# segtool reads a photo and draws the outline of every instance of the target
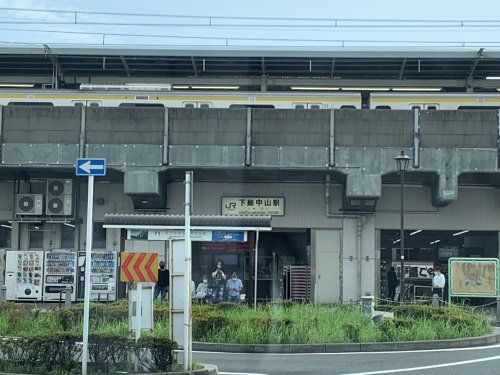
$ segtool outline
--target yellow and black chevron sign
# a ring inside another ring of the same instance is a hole
[[[125,282],[156,282],[158,277],[158,253],[134,252],[121,252],[121,262],[120,281]]]

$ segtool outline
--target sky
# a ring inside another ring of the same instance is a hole
[[[75,14],[48,13],[17,11],[0,9],[0,43],[93,44],[159,45],[164,46],[178,45],[245,46],[299,46],[330,47],[393,46],[500,47],[500,1],[486,1],[475,2],[481,5],[471,6],[471,1],[459,0],[422,0],[417,3],[400,0],[357,1],[319,0],[258,0],[246,1],[211,0],[158,1],[142,0],[77,0],[73,1],[51,0],[0,0],[0,8],[30,8],[51,10],[116,12],[131,13],[136,16],[77,14],[78,24],[73,25]],[[339,21],[337,25],[352,27],[310,27],[321,25],[333,26],[333,19],[394,20],[442,20],[434,28],[374,27],[391,25],[396,26],[394,22],[356,21]],[[329,20],[320,21],[316,20],[209,19],[208,17],[237,17],[320,18]],[[443,20],[464,21],[471,27],[444,27]],[[186,15],[186,18],[148,17],[139,15],[143,13],[162,15]],[[497,26],[467,23],[474,20],[495,21]],[[232,23],[232,27],[194,26],[211,22],[213,24]],[[26,21],[60,22],[66,24],[21,24]],[[106,25],[106,23],[132,23],[143,25]],[[146,26],[152,23],[171,24],[171,26]],[[245,27],[244,23],[264,25],[257,27]],[[300,28],[284,27],[291,24],[304,26]],[[84,25],[88,22],[98,22],[102,25]],[[112,34],[135,34],[128,36]]]

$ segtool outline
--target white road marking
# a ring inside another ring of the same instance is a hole
[[[317,353],[252,353],[230,352],[197,351],[193,351],[193,353],[210,354],[219,354],[223,353],[229,355],[246,355],[250,354],[269,355],[278,356],[276,355],[290,356],[305,355],[309,356],[314,355],[356,355],[379,354],[391,354],[414,353],[444,352],[451,351],[463,351],[484,350],[491,349],[500,348],[500,344],[495,344],[493,345],[472,347],[458,348],[434,349],[415,350],[397,351],[378,351],[356,352],[343,352],[327,353],[323,352]]]
[[[389,370],[385,370],[368,372],[352,373],[347,373],[343,375],[369,375],[384,374],[404,372],[409,372],[423,370],[440,368],[464,365],[475,363],[490,361],[496,360],[500,359],[500,355],[496,356],[476,359],[457,362],[453,362],[434,365],[423,366],[419,367],[405,368]]]

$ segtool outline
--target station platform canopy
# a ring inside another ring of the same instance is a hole
[[[74,88],[81,83],[169,83],[175,85],[233,84],[242,89],[260,88],[264,76],[267,88],[279,90],[288,89],[293,85],[337,85],[347,87],[360,87],[364,85],[398,87],[416,87],[420,86],[464,88],[477,87],[495,89],[500,86],[500,80],[486,79],[500,76],[500,49],[464,47],[460,48],[438,47],[393,47],[320,47],[220,47],[174,46],[168,47],[72,45],[12,45],[0,43],[0,82],[51,84],[57,76],[58,88]]]

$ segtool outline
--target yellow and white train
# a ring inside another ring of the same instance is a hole
[[[492,93],[370,93],[369,109],[383,109],[406,110],[410,109],[433,110],[450,110],[473,109],[500,109],[500,94]]]
[[[48,90],[34,90],[6,90],[0,91],[0,105],[8,106],[16,105],[55,106],[123,107],[158,107],[181,108],[248,108],[307,109],[361,109],[361,93],[335,93],[331,94],[317,93],[306,94],[291,92],[267,92],[195,91],[146,91],[138,90],[134,91]]]
[[[364,103],[360,92],[277,92],[214,91],[203,90],[197,91],[171,91],[171,85],[88,85],[81,85],[80,90],[60,90],[18,89],[0,90],[0,105],[8,106],[17,105],[52,106],[129,107],[205,108],[265,108],[288,109],[358,109],[362,108],[404,110],[414,109],[429,110],[492,109],[500,109],[500,93],[466,93],[378,92],[363,95]]]

